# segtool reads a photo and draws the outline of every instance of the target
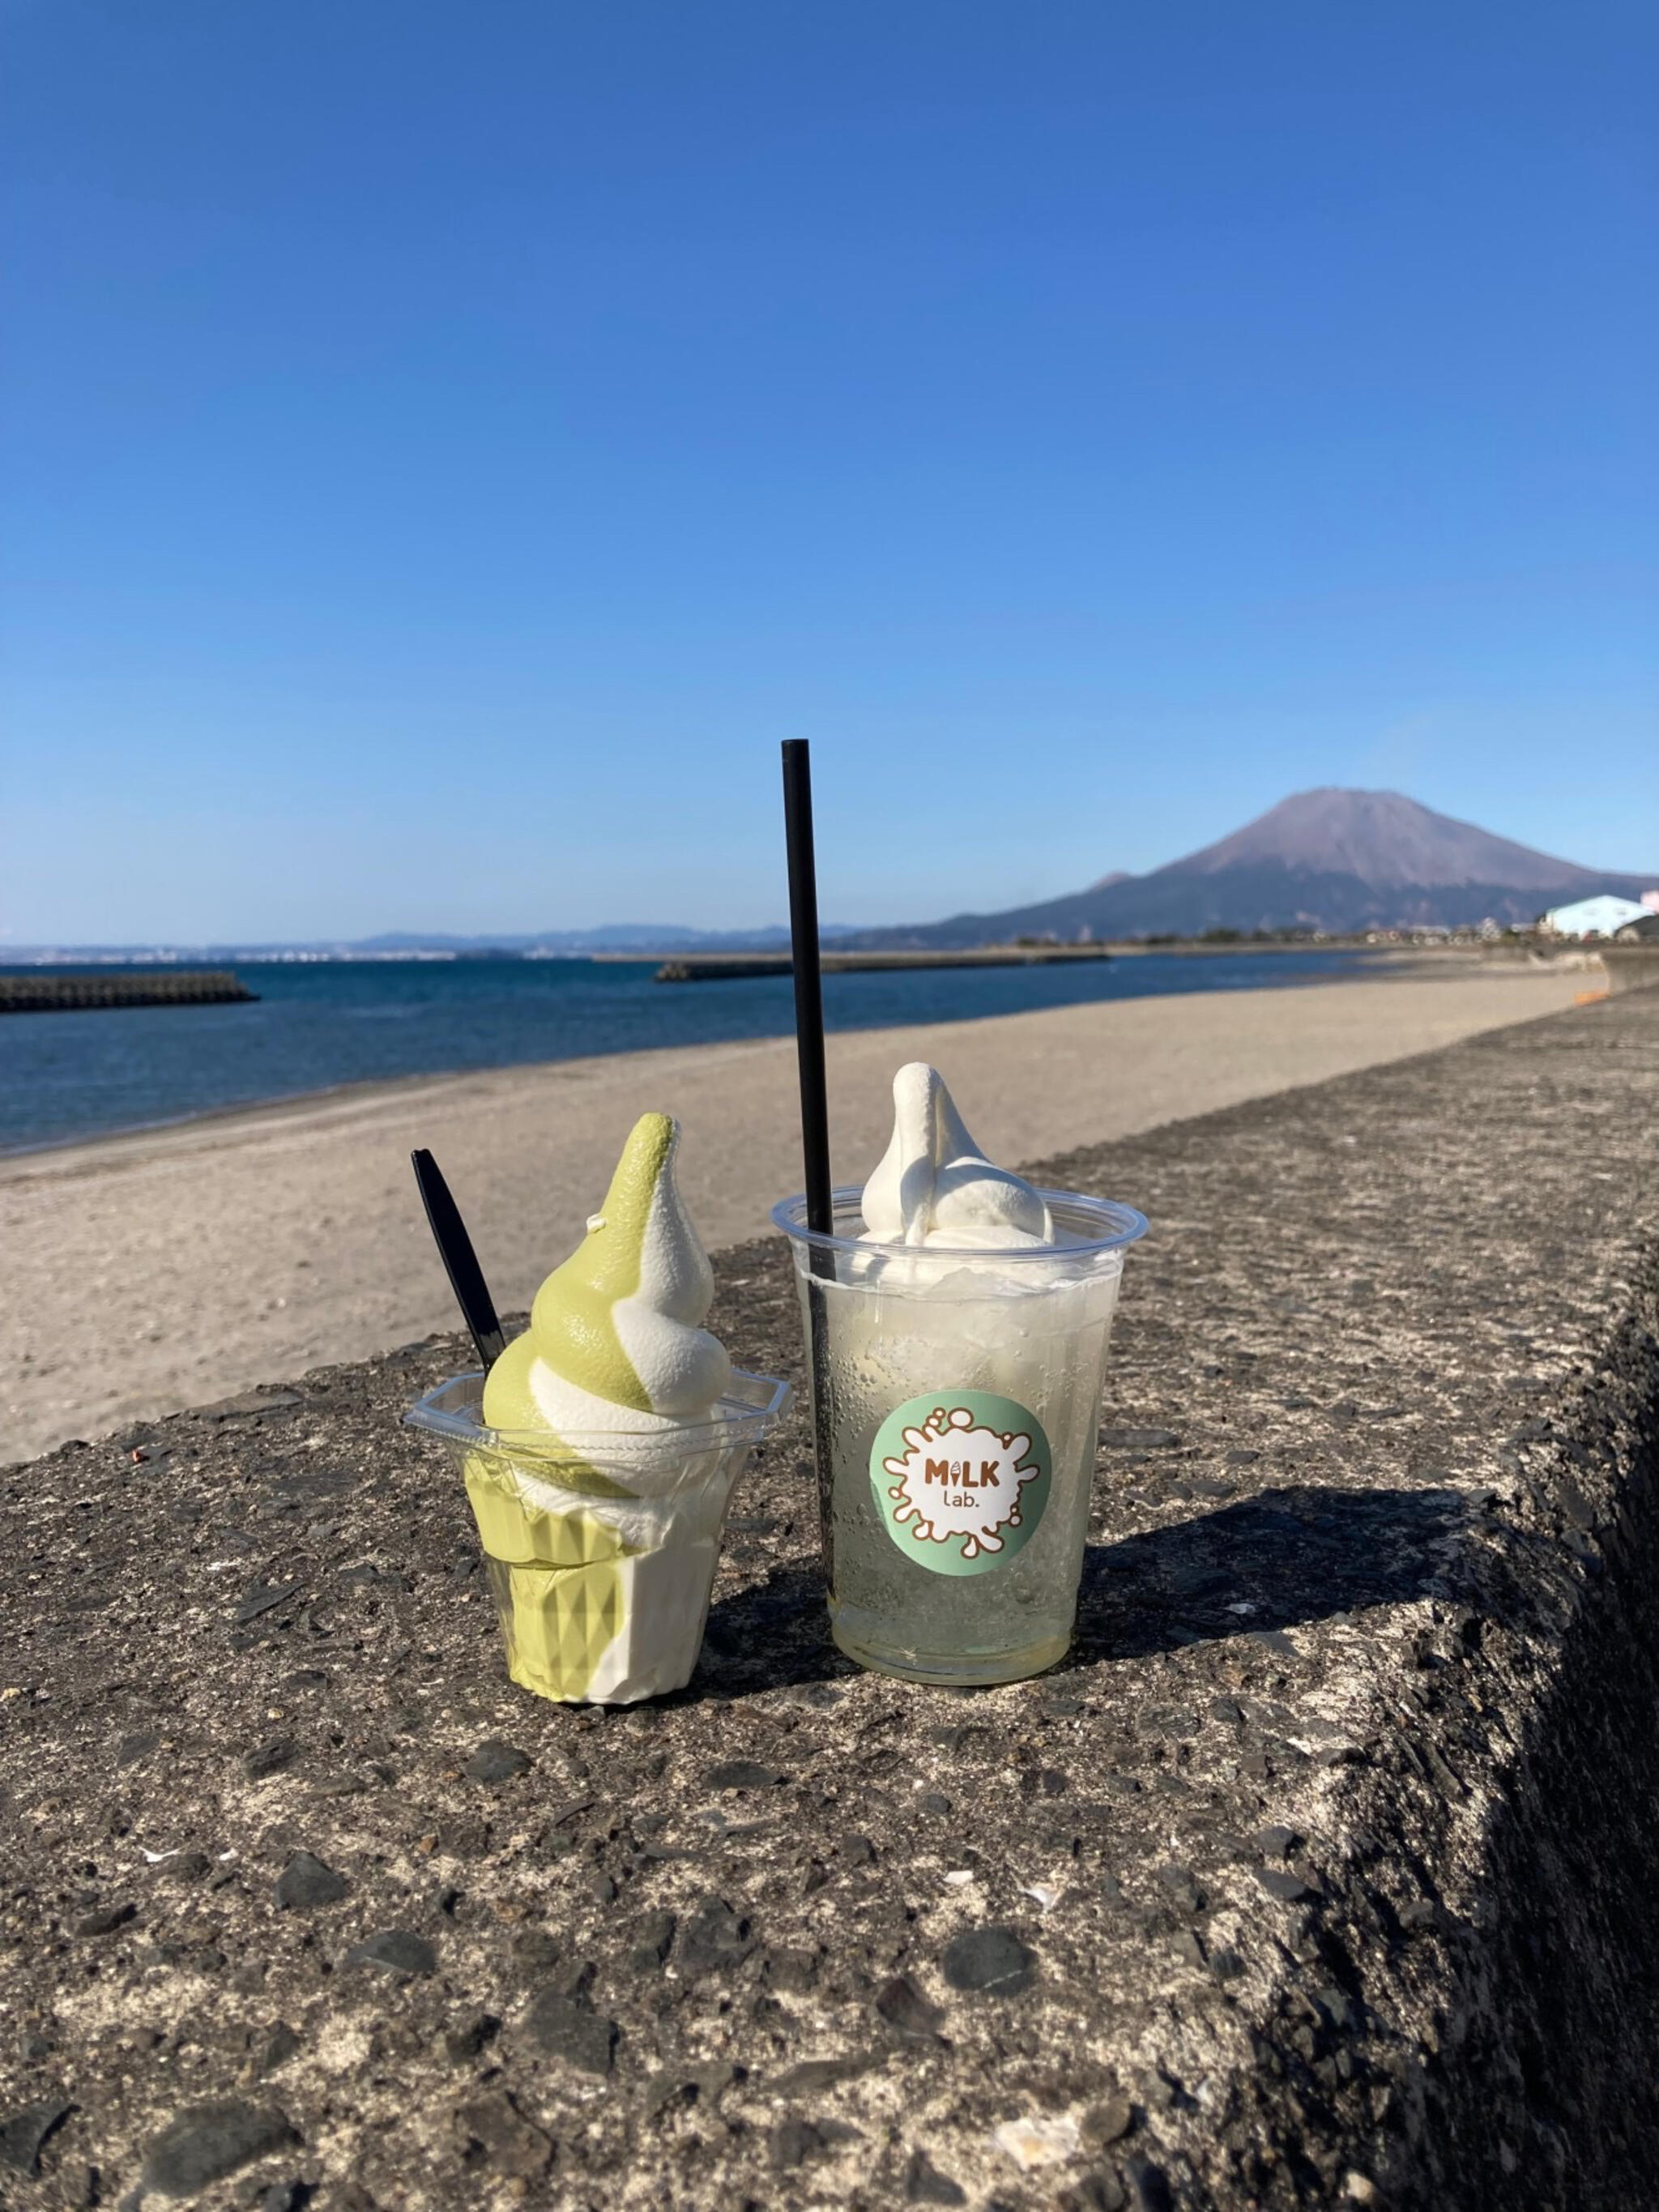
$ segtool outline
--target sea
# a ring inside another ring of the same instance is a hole
[[[255,1003],[0,1014],[0,1153],[53,1146],[358,1084],[659,1048],[787,1035],[793,1030],[793,989],[788,975],[668,985],[656,981],[659,960],[482,958],[240,962],[235,972],[258,996]],[[1104,961],[1014,968],[908,969],[824,976],[825,1025],[839,1030],[979,1018],[1064,1005],[1196,992],[1296,986],[1363,970],[1364,952],[1301,951],[1208,955],[1154,952]]]

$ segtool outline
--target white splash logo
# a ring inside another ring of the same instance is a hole
[[[975,1415],[967,1407],[935,1408],[922,1426],[902,1431],[906,1454],[882,1461],[886,1474],[896,1479],[886,1494],[895,1502],[891,1519],[896,1526],[908,1525],[914,1539],[943,1544],[963,1536],[962,1556],[964,1560],[1004,1549],[1003,1529],[1020,1527],[1022,1486],[1039,1478],[1042,1469],[1036,1458],[1024,1465],[1033,1443],[1030,1433],[1002,1433],[975,1425]]]

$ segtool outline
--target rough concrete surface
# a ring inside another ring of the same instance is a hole
[[[59,1453],[5,1474],[0,2203],[299,2207],[1646,2207],[1657,2197],[1659,1636],[1653,1616],[1659,1408],[1659,993],[1641,993],[1045,1164],[1045,1176],[1133,1200],[1156,1225],[1131,1264],[1103,1424],[1097,1515],[1073,1658],[1040,1681],[968,1695],[921,1690],[852,1671],[824,1637],[805,1425],[797,1419],[739,1492],[702,1664],[690,1691],[660,1706],[599,1714],[541,1705],[506,1682],[461,1487],[438,1448],[398,1426],[402,1406],[462,1361],[453,1338]],[[781,1243],[725,1255],[715,1320],[744,1364],[799,1375],[797,1311]]]

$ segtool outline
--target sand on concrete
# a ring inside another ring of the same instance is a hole
[[[410,1149],[432,1147],[454,1190],[503,1313],[526,1308],[539,1280],[577,1242],[636,1114],[659,1106],[682,1120],[681,1188],[712,1248],[759,1234],[771,1203],[802,1183],[793,1040],[773,1039],[613,1055],[349,1090],[0,1162],[0,1232],[7,1291],[0,1312],[0,1463],[334,1361],[362,1358],[454,1322],[453,1307],[412,1185]],[[1073,1006],[1002,1018],[832,1035],[828,1053],[836,1180],[859,1182],[879,1156],[890,1130],[891,1071],[917,1057],[940,1066],[988,1156],[1015,1164],[1420,1052],[1570,1005],[1586,981],[1583,974],[1498,969]]]

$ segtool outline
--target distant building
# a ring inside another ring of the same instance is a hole
[[[1603,894],[1551,910],[1541,917],[1540,927],[1548,933],[1569,938],[1611,937],[1625,924],[1638,920],[1648,911],[1645,903]]]

